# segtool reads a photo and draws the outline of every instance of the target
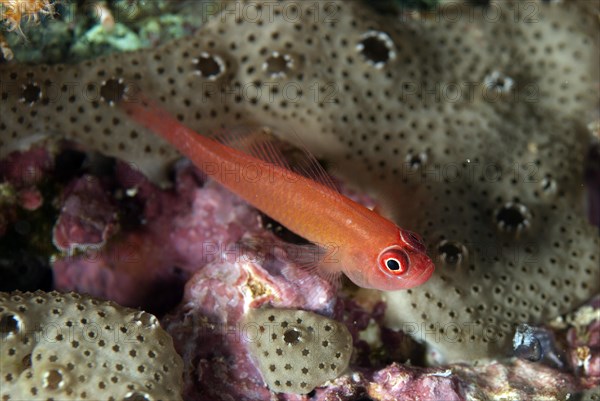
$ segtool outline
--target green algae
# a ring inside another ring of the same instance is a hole
[[[133,31],[123,24],[117,23],[112,30],[108,31],[104,29],[101,25],[96,25],[84,33],[73,45],[70,50],[70,58],[79,60],[87,58],[90,54],[99,55],[104,55],[112,53],[116,51],[133,51],[142,47],[141,42],[138,37]]]
[[[119,52],[131,51],[155,46],[161,43],[188,35],[201,26],[206,17],[205,13],[210,9],[207,2],[193,1],[178,2],[166,0],[147,1],[139,0],[114,0],[105,2],[115,21],[114,29],[107,29],[101,25],[99,16],[102,11],[93,2],[81,4],[78,2],[64,0],[56,4],[54,17],[42,16],[39,24],[21,23],[22,34],[15,32],[4,32],[5,37],[14,54],[14,62],[33,64],[77,63],[84,60]]]

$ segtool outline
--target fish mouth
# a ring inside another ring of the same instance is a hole
[[[429,266],[429,267],[424,270],[417,278],[416,281],[418,281],[422,279],[423,278],[424,280],[422,281],[427,281],[432,275],[435,270],[435,266],[432,261]]]
[[[415,277],[407,279],[407,281],[410,281],[410,286],[406,288],[416,287],[422,284],[428,280],[432,275],[435,270],[435,266],[431,260],[428,256],[424,255],[427,260],[422,262],[426,262],[428,266],[419,274]]]

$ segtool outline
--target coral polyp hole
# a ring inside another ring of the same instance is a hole
[[[357,51],[362,54],[365,60],[370,64],[377,68],[381,68],[389,61],[394,59],[396,55],[394,43],[386,33],[377,31],[369,31],[364,34],[359,42],[356,46]]]
[[[42,96],[42,92],[40,87],[35,83],[28,83],[30,84],[23,85],[20,99],[18,99],[23,103],[31,105],[40,100]]]
[[[103,82],[102,82],[99,93],[102,100],[106,101],[109,105],[113,105],[117,102],[125,98],[127,91],[127,87],[124,83],[123,79],[112,78]]]
[[[541,180],[540,185],[543,192],[543,193],[547,194],[551,194],[556,192],[557,185],[555,180],[549,176],[546,176]]]
[[[427,161],[427,154],[423,152],[419,153],[415,153],[409,152],[406,157],[405,160],[407,165],[409,169],[413,170],[417,170],[424,166]]]
[[[123,401],[151,401],[151,398],[149,397],[145,394],[138,392],[129,392],[123,399]]]
[[[273,78],[282,77],[286,76],[288,72],[292,69],[294,65],[293,60],[291,56],[287,54],[281,54],[275,50],[266,60],[263,64],[262,68],[269,76]]]
[[[30,353],[25,356],[25,357],[22,358],[22,365],[24,369],[27,369],[31,367],[32,365],[32,356]]]
[[[497,211],[495,216],[498,227],[502,230],[509,232],[519,232],[529,227],[531,217],[527,209],[524,205],[516,203],[507,203]]]
[[[290,345],[294,345],[299,343],[301,340],[301,335],[300,331],[297,330],[292,328],[285,331],[284,334],[283,338],[286,344]]]
[[[459,242],[454,241],[442,240],[438,245],[437,249],[439,260],[447,265],[455,266],[459,265],[465,261],[468,254],[467,250],[465,246]]]
[[[4,338],[14,335],[20,332],[21,328],[21,322],[19,318],[13,314],[4,314],[0,319],[0,335]]]
[[[493,71],[491,74],[487,75],[484,79],[483,86],[489,91],[495,92],[499,94],[505,94],[510,92],[515,82],[508,76],[504,75],[497,71]]]
[[[196,70],[196,74],[201,76],[210,80],[215,80],[224,73],[225,69],[225,64],[220,57],[203,52],[198,58],[193,59],[192,63],[195,65]]]
[[[145,312],[137,312],[134,316],[134,322],[139,323],[142,327],[147,328],[157,328],[159,325],[158,321],[155,316]]]
[[[45,373],[43,383],[44,387],[52,390],[56,390],[64,386],[64,379],[63,375],[61,371],[57,369],[52,369]]]

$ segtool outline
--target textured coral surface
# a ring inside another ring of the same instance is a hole
[[[18,259],[12,269],[23,275],[35,265],[31,251],[52,256],[55,288],[82,292],[168,315],[162,320],[184,362],[184,398],[191,400],[366,400],[569,399],[583,389],[582,401],[597,397],[600,377],[598,299],[552,324],[556,340],[542,340],[549,321],[574,309],[600,291],[600,248],[598,229],[585,221],[584,158],[597,121],[599,3],[584,1],[506,1],[471,7],[449,2],[432,12],[380,15],[361,2],[228,2],[213,9],[213,17],[193,36],[153,49],[98,58],[73,65],[0,65],[0,152],[1,162],[0,211],[1,268]],[[291,256],[298,240],[214,182],[204,180],[195,168],[184,162],[172,167],[178,153],[163,141],[127,118],[114,103],[137,100],[140,92],[155,99],[184,123],[204,135],[230,128],[265,126],[292,144],[299,139],[366,203],[371,195],[380,210],[402,226],[422,234],[436,263],[436,275],[422,287],[388,294],[351,289],[337,294],[329,283],[299,268]],[[348,371],[305,396],[270,392],[244,340],[243,318],[250,308],[268,307],[313,311],[347,325],[355,346]],[[510,356],[513,333],[521,322],[530,326],[533,359],[492,360]],[[65,156],[61,139],[72,140],[81,149],[101,152],[118,160],[75,152],[82,165]],[[592,188],[598,181],[598,168],[591,162],[586,181]],[[597,218],[597,189],[589,192],[589,212]],[[44,138],[43,148],[9,154]],[[426,344],[428,361],[443,365],[423,368],[425,352],[413,340]],[[476,365],[463,364],[479,358],[488,358]],[[544,365],[556,355],[553,368]]]
[[[599,289],[599,235],[586,222],[582,207],[583,154],[589,135],[586,122],[597,101],[597,9],[587,1],[556,4],[499,2],[462,13],[462,6],[442,8],[430,18],[380,17],[359,2],[290,3],[288,7],[233,3],[194,35],[153,50],[106,57],[74,66],[0,67],[3,94],[0,151],[4,154],[31,141],[31,132],[74,139],[94,149],[131,161],[153,178],[161,181],[166,167],[176,156],[174,150],[126,117],[113,103],[125,97],[134,102],[139,90],[160,101],[184,123],[201,132],[239,125],[269,126],[279,135],[293,140],[297,134],[316,155],[322,156],[353,184],[374,193],[400,225],[423,234],[438,263],[437,274],[420,290],[390,293],[389,302],[400,305],[389,316],[388,323],[400,329],[406,321],[441,333],[434,343],[449,360],[502,355],[510,342],[512,325],[522,321],[541,322],[581,303]],[[243,11],[262,10],[253,21]]]
[[[249,310],[244,320],[244,327],[249,331],[254,328],[254,332],[245,339],[268,387],[276,392],[305,394],[328,381],[337,378],[347,369],[352,353],[353,338],[344,324],[317,314],[304,311],[269,308]]]
[[[180,399],[182,362],[180,357],[174,352],[172,340],[160,326],[157,319],[148,313],[125,308],[111,302],[103,301],[79,294],[37,291],[33,293],[0,293],[0,331],[3,343],[0,364],[2,373],[0,390],[3,400],[25,399],[32,400],[62,399],[67,400],[96,399],[130,399],[171,401]]]

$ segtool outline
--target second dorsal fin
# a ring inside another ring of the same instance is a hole
[[[269,127],[249,127],[245,126],[228,129],[212,137],[225,145],[241,151],[253,157],[290,171],[315,181],[335,192],[339,193],[339,189],[332,178],[315,157],[302,143],[297,133],[293,132],[289,133],[295,140],[294,146],[278,138]]]

